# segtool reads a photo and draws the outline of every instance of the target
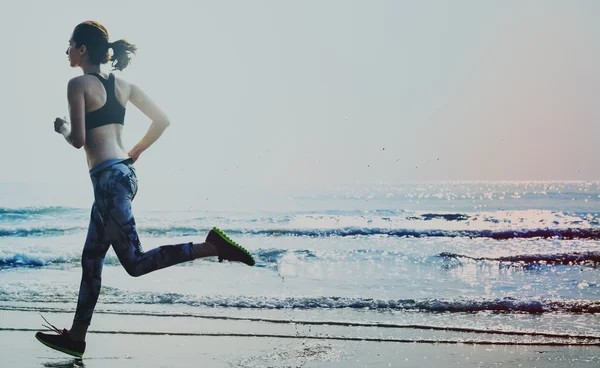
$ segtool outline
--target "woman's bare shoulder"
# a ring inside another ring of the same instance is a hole
[[[111,74],[114,76],[116,82],[124,85],[128,85],[131,84],[130,82],[123,78],[119,76],[118,76],[114,73]]]
[[[126,80],[115,75],[114,77],[115,79],[115,83],[120,93],[121,94],[126,96],[125,100],[128,100],[131,93],[132,85],[131,83],[130,83]]]
[[[86,84],[88,77],[87,75],[81,75],[71,78],[68,82],[68,84],[69,88],[76,87],[82,87]]]

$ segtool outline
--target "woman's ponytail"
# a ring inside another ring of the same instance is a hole
[[[132,44],[125,40],[123,39],[109,43],[109,47],[113,49],[113,54],[111,58],[113,70],[117,70],[121,71],[129,65],[130,59],[130,54],[135,55],[137,48],[134,44]]]

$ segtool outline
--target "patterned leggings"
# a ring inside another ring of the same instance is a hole
[[[131,203],[137,192],[137,178],[130,159],[113,165],[91,174],[91,178],[94,190],[95,202],[92,207],[89,228],[82,255],[82,277],[74,323],[78,324],[89,325],[100,292],[102,268],[105,256],[111,244],[120,262],[128,273],[132,276],[137,277],[156,270],[193,259],[192,243],[162,246],[144,253],[136,229],[136,224],[132,214]]]

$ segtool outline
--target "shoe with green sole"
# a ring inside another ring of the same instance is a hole
[[[252,255],[245,249],[230,238],[221,230],[215,227],[209,232],[206,241],[217,248],[219,262],[225,260],[230,261],[241,262],[251,266],[255,266],[255,261]]]

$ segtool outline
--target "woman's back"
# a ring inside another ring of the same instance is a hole
[[[107,74],[87,74],[79,77],[85,100],[86,132],[85,147],[89,168],[95,167],[98,163],[111,159],[128,157],[122,139],[123,121],[110,121],[111,110],[124,110],[131,95],[131,85],[124,80]],[[113,83],[108,83],[112,78]],[[110,88],[115,88],[111,92]],[[102,82],[99,78],[103,78]]]

